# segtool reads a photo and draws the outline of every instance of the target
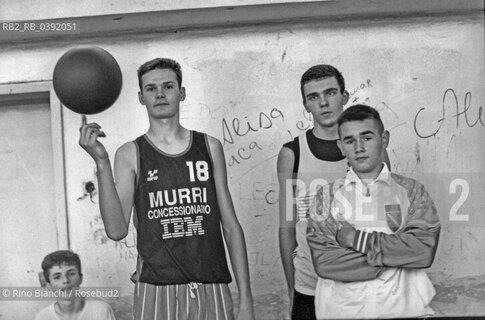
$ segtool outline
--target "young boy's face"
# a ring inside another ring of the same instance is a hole
[[[361,121],[354,121],[344,122],[339,128],[340,138],[338,141],[338,145],[342,152],[345,156],[353,169],[361,179],[376,179],[382,169],[383,157],[383,151],[387,147],[389,140],[389,133],[385,131],[381,133],[377,121],[373,119],[365,119]]]
[[[306,110],[312,114],[314,121],[321,125],[323,127],[334,127],[337,123],[338,116],[343,112],[343,106],[348,102],[348,92],[341,93],[341,89],[335,76],[321,79],[309,81],[303,85],[303,90],[305,101],[304,105]]]
[[[185,99],[185,88],[179,88],[178,80],[174,71],[170,69],[154,69],[144,74],[141,79],[142,85],[142,90],[139,94],[140,103],[146,106],[149,116],[156,119],[170,118],[176,115],[179,111],[179,103]]]
[[[49,271],[49,281],[48,286],[53,290],[59,290],[66,291],[74,290],[78,288],[82,282],[82,276],[76,266],[72,265],[64,264],[59,265],[54,265]]]

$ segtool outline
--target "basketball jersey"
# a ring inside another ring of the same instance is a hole
[[[293,262],[295,270],[295,290],[303,294],[310,295],[314,295],[316,285],[318,278],[313,266],[310,250],[306,239],[307,225],[307,212],[317,192],[318,186],[330,183],[336,179],[345,176],[348,167],[346,158],[336,161],[327,161],[321,160],[315,157],[310,149],[306,133],[299,137],[299,166],[296,180],[295,197],[297,212],[297,221],[295,227],[297,245]]]
[[[157,285],[180,284],[193,282],[202,283],[229,283],[231,279],[227,264],[221,230],[221,218],[217,198],[212,160],[206,135],[192,130],[188,148],[180,154],[167,154],[158,148],[144,135],[136,139],[138,170],[134,201],[137,226],[137,247],[139,255],[137,274],[139,281]]]

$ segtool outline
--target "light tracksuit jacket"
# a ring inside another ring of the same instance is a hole
[[[433,310],[428,306],[435,293],[433,286],[423,269],[431,266],[435,256],[440,232],[440,222],[434,203],[422,184],[415,180],[391,173],[385,164],[383,169],[376,180],[366,186],[358,177],[352,169],[347,173],[346,178],[320,188],[310,209],[307,237],[315,270],[319,277],[315,297],[316,315],[318,319],[329,318],[372,318],[415,317],[433,315]],[[339,219],[345,219],[355,226],[357,230],[352,248],[342,248],[336,240]]]

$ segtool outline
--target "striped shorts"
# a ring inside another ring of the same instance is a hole
[[[134,295],[133,314],[135,320],[220,320],[234,320],[232,297],[228,285],[224,283],[206,284],[195,283],[171,285],[154,285],[138,281],[135,285]]]

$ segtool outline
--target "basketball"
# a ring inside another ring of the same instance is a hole
[[[122,84],[122,76],[120,68],[116,60],[110,53],[103,49],[98,47],[81,47],[72,49],[63,54],[56,64],[53,75],[53,84],[54,90],[60,101],[69,109],[77,113],[87,115],[99,113],[109,108],[117,99],[121,90]]]

